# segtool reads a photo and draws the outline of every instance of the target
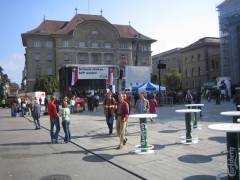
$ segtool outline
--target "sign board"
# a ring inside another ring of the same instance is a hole
[[[78,79],[108,79],[108,67],[99,67],[95,66],[91,67],[92,66],[86,67],[78,66]]]
[[[125,66],[125,88],[129,88],[141,85],[142,84],[148,82],[150,82],[151,78],[151,67],[149,66]]]

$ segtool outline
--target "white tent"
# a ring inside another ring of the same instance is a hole
[[[159,85],[154,84],[150,82],[146,83],[145,83],[137,87],[138,91],[159,91]],[[162,86],[160,86],[160,91],[165,91],[166,89],[166,87]]]

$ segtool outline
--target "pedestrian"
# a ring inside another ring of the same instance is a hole
[[[156,100],[154,95],[151,95],[149,101],[149,113],[151,113],[156,114],[157,112],[157,104],[158,106],[157,100]],[[154,119],[150,118],[151,122],[153,122],[153,120]]]
[[[64,142],[67,143],[71,141],[71,134],[69,126],[70,126],[70,108],[69,110],[68,105],[66,101],[65,103],[64,101],[63,106],[61,113],[62,121],[62,125],[65,135]]]
[[[56,103],[55,105],[56,98],[53,96],[51,96],[50,101],[48,104],[48,112],[50,119],[50,132],[51,142],[54,143],[58,143],[58,135],[60,131],[59,116],[57,112]],[[56,129],[54,133],[54,125]]]
[[[5,108],[6,106],[6,101],[4,97],[1,102],[2,103],[2,107]]]
[[[40,96],[39,101],[40,107],[42,104],[42,98]]]
[[[75,96],[73,96],[70,101],[70,112],[73,113],[74,112],[75,100]]]
[[[108,126],[109,130],[109,135],[111,135],[113,130],[113,128],[114,114],[116,102],[114,98],[113,99],[111,91],[108,91],[106,96],[105,97],[103,104],[104,108],[104,113],[106,118],[106,122]]]
[[[140,92],[139,94],[139,98],[136,103],[135,108],[135,112],[140,114],[143,113],[148,113],[149,111],[150,105],[149,107],[149,102],[144,96],[144,92]]]
[[[185,98],[187,104],[191,104],[193,101],[193,97],[190,91],[191,90],[187,90],[187,92]]]
[[[240,111],[240,107],[238,107],[240,104],[240,88],[239,87],[235,88],[236,92],[235,91],[234,99],[233,99],[236,106],[237,111]]]
[[[11,115],[12,117],[16,117],[17,113],[17,104],[15,100],[14,99],[11,105]]]
[[[48,110],[48,100],[47,96],[45,96],[44,103],[45,109],[44,114],[47,114]]]
[[[41,106],[40,105],[37,101],[38,100],[34,100],[34,103],[32,112],[32,116],[34,120],[35,125],[35,129],[37,130],[41,128],[40,123],[41,110]]]
[[[221,103],[221,99],[220,98],[221,92],[219,88],[218,87],[215,91],[216,105],[220,105]]]
[[[125,136],[128,119],[129,111],[129,107],[128,103],[124,100],[124,95],[120,93],[118,95],[118,102],[116,110],[117,121],[116,122],[116,128],[117,134],[120,139],[120,143],[117,149],[122,149],[123,145],[125,145],[127,141],[127,140],[126,136]]]

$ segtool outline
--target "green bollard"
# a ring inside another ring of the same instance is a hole
[[[239,151],[238,153],[239,146],[238,141],[239,143],[239,133],[229,132],[227,132],[227,161],[228,175],[228,179],[231,180],[239,180],[240,176],[239,175]]]
[[[192,142],[192,138],[191,125],[191,113],[185,113],[185,118],[186,132],[186,142]]]
[[[193,117],[193,128],[197,128],[198,119],[197,114],[196,112],[192,113],[194,114]],[[193,109],[198,109],[198,107],[194,107]]]
[[[145,118],[140,118],[140,123],[141,137],[141,148],[146,148],[148,147],[147,140],[147,119]],[[146,149],[142,149],[141,152],[145,152],[148,150]]]

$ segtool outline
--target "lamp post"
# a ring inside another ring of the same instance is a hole
[[[159,59],[158,63],[158,67],[159,81],[159,105],[161,105],[160,101],[161,97],[160,95],[161,95],[160,91],[161,83],[161,76],[160,75],[161,69],[166,69],[166,64],[164,64],[160,62],[162,60]]]
[[[135,37],[136,49],[136,57],[134,65],[137,66],[138,64],[138,58],[139,44],[139,39],[141,38],[141,34],[139,33],[134,36]]]

